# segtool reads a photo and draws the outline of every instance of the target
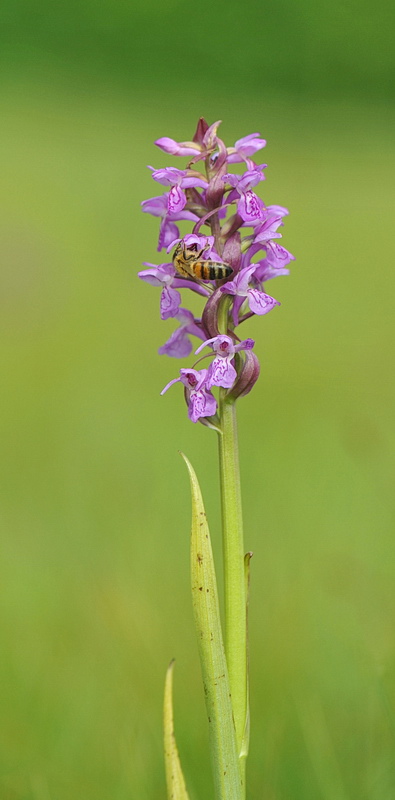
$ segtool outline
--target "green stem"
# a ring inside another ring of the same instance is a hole
[[[247,715],[247,639],[246,594],[242,510],[235,400],[226,396],[226,390],[220,389],[219,412],[221,431],[219,438],[219,459],[223,538],[224,581],[225,595],[225,648],[229,677],[238,753],[242,754]],[[219,322],[220,330],[226,332],[229,306],[226,298],[220,308]],[[240,759],[241,776],[243,785],[245,787],[245,756]]]
[[[223,532],[224,581],[225,585],[225,647],[229,676],[238,750],[240,752],[245,728],[247,705],[247,674],[246,653],[247,645],[246,622],[246,603],[243,531],[237,435],[236,411],[234,401],[221,397],[220,402],[220,415],[222,434],[219,435],[219,458]]]

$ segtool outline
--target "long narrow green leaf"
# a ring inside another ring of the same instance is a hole
[[[173,674],[174,660],[169,665],[166,676],[164,698],[164,741],[165,763],[167,790],[168,800],[189,800],[178,752],[174,731],[172,689],[173,681]]]
[[[192,497],[191,567],[192,595],[208,720],[215,786],[217,800],[244,800],[245,795],[241,780],[227,668],[220,619],[217,587],[210,535],[200,488],[194,471],[187,458],[183,456],[189,472]]]

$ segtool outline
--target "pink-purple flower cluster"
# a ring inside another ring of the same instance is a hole
[[[162,394],[174,383],[180,382],[184,385],[189,417],[194,422],[215,422],[217,403],[211,389],[218,387],[235,397],[248,393],[258,378],[260,365],[252,349],[255,342],[251,339],[240,340],[236,332],[237,326],[253,315],[264,315],[280,303],[266,292],[264,285],[269,279],[289,274],[288,266],[295,257],[276,241],[283,237],[279,231],[289,210],[281,206],[265,204],[253,189],[265,178],[266,164],[256,164],[252,157],[267,144],[256,132],[240,139],[231,147],[227,147],[217,134],[220,121],[210,126],[201,117],[192,141],[178,142],[165,136],[154,143],[167,154],[189,158],[185,169],[170,167],[158,169],[150,167],[153,179],[168,188],[163,194],[144,201],[141,210],[160,218],[158,250],[168,253],[178,246],[185,250],[190,263],[196,252],[196,264],[226,266],[232,270],[230,276],[216,280],[204,280],[189,271],[181,271],[169,260],[158,265],[145,262],[146,269],[139,272],[139,278],[161,288],[160,305],[160,319],[176,318],[178,326],[164,345],[159,348],[159,353],[182,358],[189,356],[193,348],[190,336],[204,340],[194,353],[198,354],[208,346],[213,359],[206,369],[181,369],[180,374],[165,387]],[[191,290],[203,297],[205,304],[200,319],[182,305],[180,290]],[[185,233],[181,239],[178,223],[185,221],[193,223],[192,233]],[[230,171],[233,164],[244,164],[245,168],[241,175]],[[202,161],[206,169],[204,173],[197,168]],[[219,270],[219,274],[227,274],[229,270]]]

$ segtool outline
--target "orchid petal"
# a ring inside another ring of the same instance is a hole
[[[290,261],[295,260],[295,257],[285,248],[275,242],[268,242],[266,248],[266,259],[268,264],[274,268],[279,267],[284,267],[290,263]]]
[[[177,168],[173,167],[163,168],[156,170],[150,166],[149,169],[153,170],[152,175],[153,179],[163,185],[172,185],[180,183],[182,179],[186,174],[186,170],[181,170]]]
[[[163,194],[146,200],[141,203],[142,211],[145,213],[149,213],[155,216],[161,217],[167,213],[167,195]]]
[[[250,170],[248,170],[243,174],[239,180],[238,188],[241,193],[255,186],[260,182],[266,178],[262,170],[268,166],[266,164],[262,164]]]
[[[180,185],[184,188],[197,187],[201,188],[206,189],[208,185],[208,181],[202,176],[201,178],[191,175],[185,175],[185,177],[181,179]]]
[[[169,243],[179,236],[179,230],[177,226],[167,218],[163,218],[160,228],[158,244],[157,250],[159,251],[167,247]]]
[[[212,337],[212,338],[205,341],[199,346],[197,350],[195,350],[195,355],[199,354],[201,352],[204,347],[209,345],[217,339],[217,337]]]
[[[247,295],[249,282],[256,268],[256,264],[252,264],[242,269],[237,275],[235,279],[236,289],[237,294],[244,297]]]
[[[235,352],[237,352],[241,350],[249,350],[253,348],[255,344],[255,340],[249,338],[245,340],[244,340],[237,344],[236,344],[234,348]]]
[[[215,398],[210,392],[203,390],[192,391],[190,396],[189,403],[188,415],[192,422],[196,423],[201,417],[213,416],[216,412],[217,403]]]
[[[258,315],[263,315],[267,313],[273,309],[275,305],[281,305],[278,301],[273,298],[265,293],[257,289],[248,289],[248,297],[250,309],[252,312]]]
[[[277,217],[279,216],[281,217],[289,215],[289,211],[287,208],[277,205],[271,205],[266,207],[271,214],[273,214]]]
[[[175,215],[182,211],[185,206],[187,202],[186,196],[183,190],[177,185],[173,185],[169,193],[168,200],[168,208],[169,214]]]
[[[158,349],[158,353],[161,355],[167,355],[176,358],[185,358],[189,356],[193,348],[192,344],[188,337],[188,332],[186,328],[180,327],[173,332],[167,342]]]
[[[165,286],[162,291],[161,295],[160,304],[160,311],[161,319],[165,320],[172,317],[175,317],[178,313],[181,302],[181,296],[179,292],[171,287]]]
[[[241,195],[238,204],[238,212],[244,221],[248,223],[255,223],[264,218],[264,203],[252,190],[248,190]]]
[[[163,137],[155,141],[155,144],[165,152],[173,155],[182,156],[195,155],[201,151],[201,147],[193,142],[185,142],[177,143],[175,140],[168,137]]]
[[[256,264],[255,276],[258,282],[262,283],[274,278],[290,274],[290,270],[286,268],[281,268],[272,266],[268,263],[267,259],[264,259]]]
[[[206,386],[209,390],[213,386],[228,388],[232,387],[237,376],[236,368],[231,364],[230,357],[225,358],[219,356],[214,359],[210,367]]]
[[[229,184],[235,188],[238,186],[240,180],[240,176],[230,173],[228,173],[224,175],[223,174],[222,179],[225,183]]]
[[[180,377],[179,377],[172,380],[168,383],[160,393],[162,395],[174,384],[178,382],[180,382]]]
[[[253,133],[241,138],[235,142],[235,149],[240,152],[247,156],[252,156],[256,152],[266,146],[266,140],[260,137],[260,133]]]
[[[147,283],[154,286],[163,286],[163,281],[158,275],[158,268],[153,268],[151,269],[143,270],[138,272],[138,277]]]

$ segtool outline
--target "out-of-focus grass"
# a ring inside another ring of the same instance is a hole
[[[5,389],[0,420],[3,449],[2,472],[0,723],[0,796],[6,800],[127,800],[153,800],[165,796],[161,746],[162,685],[167,662],[175,656],[176,723],[180,749],[192,797],[212,796],[203,704],[188,589],[189,498],[187,476],[176,450],[186,451],[200,476],[219,556],[215,435],[188,422],[178,387],[161,399],[158,392],[180,366],[155,354],[173,327],[158,320],[158,292],[134,279],[142,260],[155,261],[156,222],[139,213],[138,202],[156,192],[144,165],[167,161],[151,144],[161,134],[188,140],[199,114],[224,119],[223,134],[228,142],[257,129],[270,140],[265,156],[270,165],[262,193],[267,202],[290,205],[283,243],[298,255],[291,276],[269,287],[283,305],[266,318],[251,320],[245,333],[256,338],[263,374],[253,393],[239,403],[246,547],[253,550],[251,607],[252,741],[249,769],[250,797],[259,800],[391,800],[395,791],[394,738],[394,680],[393,393],[392,176],[395,157],[387,126],[393,114],[385,106],[374,108],[241,100],[236,113],[226,99],[173,115],[177,99],[115,97],[105,91],[85,95],[43,87],[10,85],[2,99],[0,144],[3,197],[1,203],[1,363]]]

